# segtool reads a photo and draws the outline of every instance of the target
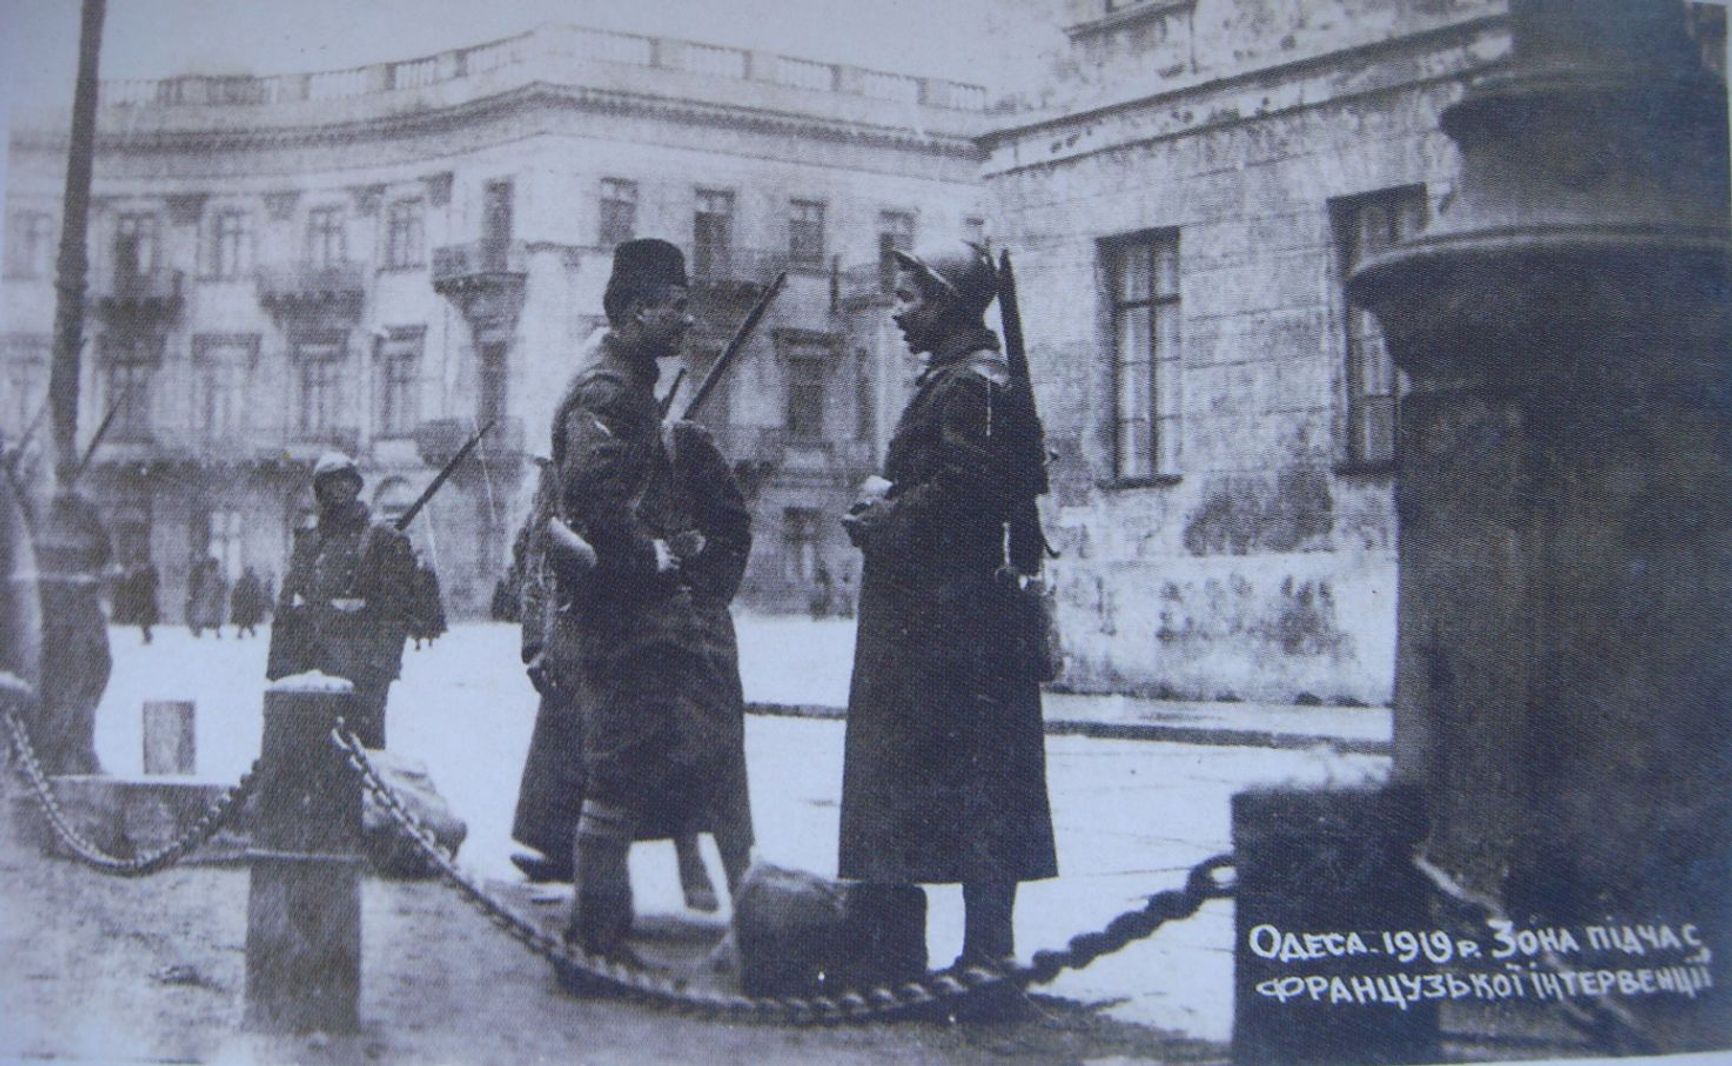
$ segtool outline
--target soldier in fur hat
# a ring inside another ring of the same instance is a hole
[[[552,452],[556,483],[546,551],[562,603],[543,654],[555,686],[571,693],[580,710],[584,793],[574,848],[575,897],[568,938],[591,953],[623,958],[633,915],[626,856],[635,837],[676,834],[681,828],[715,828],[732,888],[749,861],[750,829],[725,831],[712,820],[729,802],[716,791],[743,769],[743,724],[737,704],[737,667],[731,642],[723,639],[698,606],[710,557],[725,546],[702,533],[703,494],[676,471],[654,392],[660,359],[676,356],[693,320],[687,309],[685,261],[679,249],[665,241],[644,238],[619,245],[603,302],[609,325],[592,363],[575,377],[554,420]],[[584,543],[581,558],[569,548]]]

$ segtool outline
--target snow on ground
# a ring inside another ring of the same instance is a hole
[[[1255,784],[1313,784],[1385,774],[1387,758],[1309,752],[1054,736],[1048,740],[1049,779],[1059,851],[1060,878],[1022,886],[1017,913],[1019,953],[1063,945],[1075,932],[1094,929],[1157,890],[1180,887],[1190,865],[1230,847],[1229,796]],[[509,829],[537,701],[519,665],[515,627],[475,623],[456,627],[433,647],[405,654],[404,675],[392,690],[387,733],[393,751],[426,763],[438,788],[469,826],[463,865],[491,879],[516,880]],[[196,702],[199,776],[232,782],[258,753],[266,639],[193,639],[184,628],[159,628],[154,645],[142,646],[136,629],[114,629],[115,672],[98,718],[97,747],[106,769],[126,776],[141,772],[141,701],[188,698]],[[1053,992],[1084,999],[1121,1001],[1111,1014],[1207,1039],[1227,1040],[1231,1024],[1232,908],[1216,900],[1198,915],[1050,986]],[[769,861],[834,875],[844,727],[839,721],[749,717],[747,743],[759,854]],[[743,675],[749,699],[789,704],[845,704],[852,649],[852,622],[742,616],[739,625]],[[635,847],[631,861],[639,909],[646,912],[681,910],[672,846],[662,843]],[[957,886],[930,888],[929,945],[933,964],[946,965],[961,948],[962,906]],[[721,885],[720,862],[706,839],[713,878]]]

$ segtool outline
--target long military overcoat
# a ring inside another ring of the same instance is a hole
[[[1011,467],[1018,453],[1005,430],[1009,376],[994,335],[982,329],[953,336],[935,352],[889,444],[883,473],[893,486],[860,527],[864,559],[846,737],[839,862],[841,877],[878,882],[1022,881],[1055,876],[1056,862],[1046,784],[1040,691],[1029,665],[1009,660],[1007,588],[995,575],[1005,561],[1005,526],[1015,499],[1010,487],[1029,482]]]
[[[380,688],[398,677],[408,628],[409,602],[415,566],[409,539],[387,522],[373,522],[369,508],[357,499],[339,513],[322,515],[317,526],[297,533],[287,575],[280,591],[266,674],[274,679],[310,669],[351,680],[358,687]]]
[[[559,574],[562,609],[556,613],[548,650],[559,684],[574,693],[580,709],[585,791],[601,800],[631,808],[639,824],[686,828],[716,802],[713,792],[734,752],[743,751],[743,726],[737,705],[737,668],[731,643],[697,610],[688,573],[660,565],[667,540],[696,526],[692,506],[675,475],[653,390],[655,363],[624,352],[610,334],[600,345],[596,362],[576,377],[556,416],[552,455],[558,471],[560,516],[594,546],[595,568],[579,575]]]

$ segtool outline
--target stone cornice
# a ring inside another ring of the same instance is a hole
[[[528,107],[659,119],[664,121],[797,138],[847,142],[979,161],[983,154],[970,137],[920,134],[907,128],[870,125],[789,112],[752,109],[588,87],[533,82],[517,89],[448,107],[311,126],[288,126],[245,129],[185,129],[142,132],[98,132],[97,151],[136,154],[189,152],[196,153],[350,145],[362,141],[441,133],[502,117],[521,118]],[[12,132],[12,151],[64,151],[67,142],[64,134],[21,128]]]
[[[1026,116],[1022,122],[1006,122],[982,133],[976,140],[988,153],[1015,141],[1053,136],[1063,131],[1096,123],[1137,110],[1151,110],[1166,107],[1196,107],[1196,102],[1213,94],[1227,94],[1269,83],[1299,80],[1341,66],[1348,57],[1363,66],[1387,62],[1391,56],[1465,45],[1507,25],[1507,15],[1491,14],[1397,37],[1358,44],[1320,54],[1241,71],[1126,98],[1089,103],[1058,113],[1037,113]],[[1420,82],[1437,80],[1438,75],[1405,80],[1399,85],[1362,86],[1325,99],[1307,100],[1306,106],[1315,106]]]

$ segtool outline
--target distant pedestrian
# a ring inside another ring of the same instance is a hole
[[[446,632],[448,627],[440,586],[436,571],[417,554],[415,564],[407,622],[409,636],[413,639],[415,648],[419,650],[425,642],[430,645]]]
[[[243,635],[257,636],[256,627],[264,619],[266,601],[262,583],[253,568],[248,566],[235,584],[230,599],[230,621],[235,625],[237,639]]]
[[[820,561],[816,567],[813,585],[808,601],[809,616],[814,620],[820,620],[828,617],[833,613],[834,585],[828,567]]]
[[[211,629],[220,640],[228,592],[227,582],[221,571],[220,563],[213,557],[207,557],[194,567],[189,582],[186,606],[187,625],[195,638],[200,637],[204,629]]]
[[[161,575],[147,556],[137,558],[123,575],[115,596],[114,623],[124,625],[136,625],[140,628],[144,645],[153,642],[152,628],[160,622],[159,589]]]

